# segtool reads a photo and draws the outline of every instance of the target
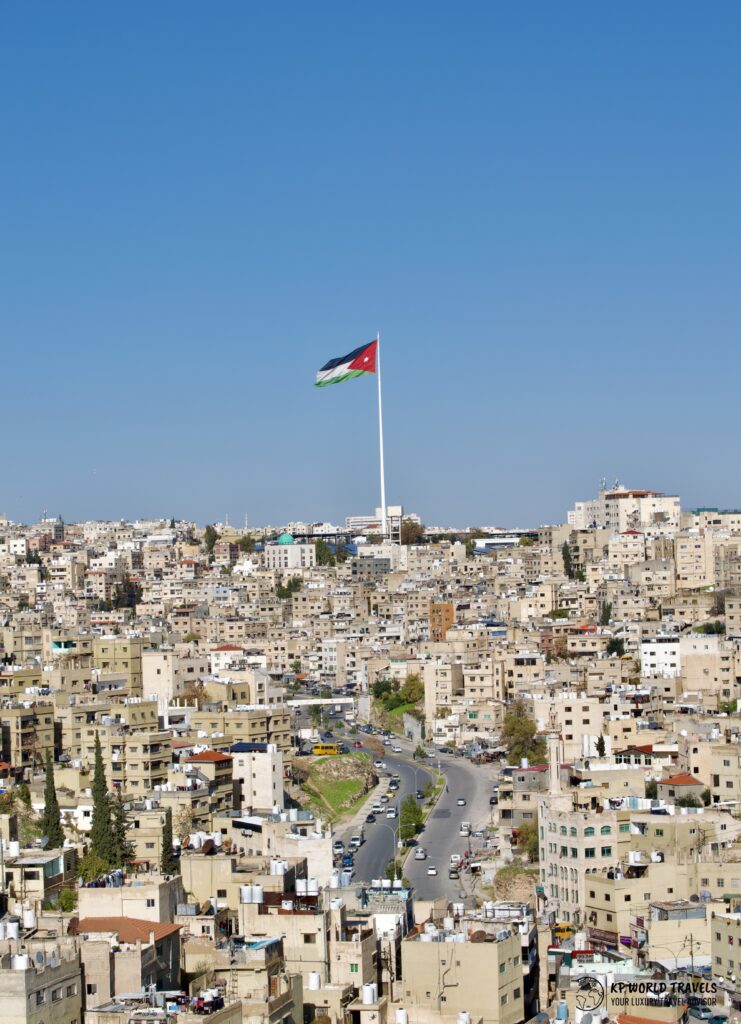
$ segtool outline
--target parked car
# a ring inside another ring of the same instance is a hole
[[[340,840],[338,840],[333,843],[333,854],[342,854],[344,851],[344,843]]]
[[[427,874],[431,876],[437,876],[438,872],[436,867],[434,865],[430,865],[427,869]]]
[[[719,1013],[714,1013],[708,1020],[707,1024],[728,1024],[728,1018],[725,1014]]]
[[[415,851],[414,855],[414,859],[422,861],[426,859],[427,855],[423,847],[418,847]]]
[[[497,795],[494,795],[490,796],[489,801],[490,806],[497,806],[498,804],[498,799]]]
[[[450,867],[448,874],[449,879],[460,879],[460,873],[458,868]]]
[[[689,1017],[698,1020],[709,1021],[713,1015],[709,1007],[703,1003],[689,1007]]]
[[[456,866],[460,864],[461,860],[461,855],[456,853],[452,853],[450,857],[450,862],[451,866]]]
[[[356,740],[353,745],[355,749],[362,749],[362,742]]]

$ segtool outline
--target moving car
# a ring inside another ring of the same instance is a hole
[[[386,804],[388,803],[390,799],[388,794],[383,794],[380,798],[381,805],[382,804]]]
[[[398,754],[402,753],[402,749],[401,747],[397,745],[398,746],[392,746],[391,749],[393,753]]]
[[[414,854],[414,859],[419,861],[425,860],[427,856],[426,851],[421,847],[417,847]]]
[[[377,802],[372,805],[371,811],[375,813],[382,813],[384,809],[384,805],[380,802]]]
[[[434,865],[430,865],[427,869],[427,874],[431,876],[437,876],[438,872],[436,867]]]
[[[364,841],[363,836],[358,834],[351,836],[349,844],[349,849],[355,851],[361,847]]]
[[[397,812],[395,806],[388,806],[386,810],[386,818],[396,818]]]
[[[467,802],[465,798],[461,797],[460,796],[457,800],[457,805],[460,806],[466,806]]]
[[[375,814],[371,812],[367,814],[366,819],[366,823],[374,823],[376,822],[376,818]]]
[[[386,766],[384,762],[380,760],[375,760],[374,763],[374,768],[379,769],[377,770],[382,770],[386,768]]]
[[[417,800],[422,800],[424,799],[424,795],[422,791],[418,789],[415,795]]]

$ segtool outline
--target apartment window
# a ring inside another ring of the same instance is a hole
[[[44,990],[36,991],[36,1005],[42,1005],[45,1001],[45,996],[46,994]]]
[[[66,996],[69,997],[76,995],[77,989],[76,984],[72,984],[67,986],[66,992]]]
[[[97,983],[88,983],[86,986],[86,993],[89,995],[95,995],[97,992]]]
[[[505,972],[506,964],[503,962],[499,964],[499,973],[502,974]]]
[[[619,828],[620,833],[628,833],[630,830],[630,822],[623,822],[625,823],[620,823]]]
[[[146,907],[149,908],[154,908],[155,906],[155,899],[151,898],[147,898],[149,899],[146,899]]]
[[[357,974],[359,970],[359,968],[358,964],[350,964],[350,973]]]
[[[612,850],[611,846],[603,846],[601,849],[601,855],[604,857],[610,857],[612,854]]]
[[[513,998],[516,999],[520,998],[521,992],[520,988],[515,988],[513,994]]]
[[[583,833],[585,837],[590,837],[595,835],[595,831],[594,827],[591,827],[591,826],[584,829],[584,833]]]
[[[60,987],[52,990],[51,999],[52,1002],[56,1002],[62,1000],[62,988]]]
[[[601,835],[611,835],[611,827],[608,825],[606,825],[601,827],[600,832]]]
[[[595,848],[589,848],[585,849],[585,858],[594,858],[596,853]]]
[[[227,896],[227,890],[225,889],[219,889],[216,894],[218,898],[226,898]]]
[[[316,944],[316,933],[303,933],[303,944]]]
[[[501,1006],[505,1006],[508,1002],[508,998],[507,994],[503,994],[500,998],[500,1004]]]

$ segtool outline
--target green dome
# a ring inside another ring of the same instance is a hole
[[[294,537],[289,533],[282,533],[277,540],[277,544],[282,545],[290,545],[294,543]]]

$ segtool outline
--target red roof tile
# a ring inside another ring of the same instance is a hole
[[[80,919],[77,926],[77,934],[110,933],[116,933],[120,941],[133,943],[137,941],[148,942],[152,932],[156,941],[178,932],[182,926],[178,925],[119,916],[109,916],[107,917],[88,917]]]

